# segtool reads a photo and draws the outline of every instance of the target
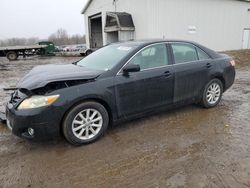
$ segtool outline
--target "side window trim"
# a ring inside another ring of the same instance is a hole
[[[195,46],[194,46],[196,53],[197,60],[199,61],[200,59],[197,47]]]
[[[169,65],[174,65],[174,61],[173,57],[172,53],[173,55],[172,51],[171,44],[170,42],[166,42],[165,44],[167,49],[168,59]]]
[[[198,49],[204,53],[204,55],[205,53],[208,58],[207,60],[213,59],[209,56],[211,55],[209,55],[202,49],[197,46],[194,45],[196,49],[199,61],[203,61],[205,60],[200,60],[199,54],[198,53]]]
[[[199,62],[204,60],[200,60],[198,53],[198,50],[196,49],[199,49],[205,53],[209,58],[208,60],[209,60],[213,59],[203,50],[194,44],[187,42],[169,42],[168,45],[169,43],[169,47],[171,51],[172,63],[174,65],[184,64],[188,63]],[[172,44],[184,44],[188,45],[193,46],[196,52],[197,60],[198,61],[191,61],[180,63],[176,63],[175,60],[174,54],[172,46]]]
[[[117,73],[116,76],[121,75],[122,75],[122,69],[128,64],[129,64],[132,59],[141,52],[145,49],[149,47],[162,44],[166,46],[166,50],[167,56],[169,62],[168,63],[170,64],[163,66],[157,67],[145,69],[140,71],[141,72],[150,70],[157,69],[164,67],[170,66],[174,64],[172,62],[171,53],[169,51],[169,42],[160,42],[158,43],[150,44],[142,48],[133,55],[121,68]]]

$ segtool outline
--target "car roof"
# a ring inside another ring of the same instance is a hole
[[[193,44],[200,47],[204,47],[203,46],[195,42],[186,40],[172,39],[147,39],[143,40],[134,40],[123,42],[119,42],[111,44],[109,45],[118,45],[135,46],[145,46],[156,43],[167,42],[177,42],[188,43]]]
[[[174,42],[189,43],[194,45],[200,48],[204,51],[209,54],[209,56],[213,58],[217,58],[221,56],[216,52],[206,47],[195,42],[186,40],[172,39],[147,39],[145,40],[135,40],[131,41],[121,42],[110,44],[111,45],[121,45],[135,47],[143,47],[152,44],[164,42]]]

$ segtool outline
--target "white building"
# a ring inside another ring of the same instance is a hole
[[[215,50],[232,50],[246,48],[250,48],[250,3],[246,0],[88,0],[82,11],[85,18],[85,22],[87,45],[90,48],[97,48],[110,43],[118,41],[146,39],[157,39],[161,38],[170,39],[182,39],[194,41],[202,44]]]

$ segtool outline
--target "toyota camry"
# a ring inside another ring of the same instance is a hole
[[[78,62],[64,65],[47,65],[35,67],[23,78],[19,82],[6,107],[7,125],[14,135],[31,140],[42,140],[53,139],[63,135],[70,144],[77,145],[92,143],[101,137],[110,125],[137,118],[150,114],[194,103],[198,103],[205,108],[211,108],[217,106],[221,99],[224,92],[232,86],[235,78],[235,62],[231,57],[214,51],[194,42],[172,40],[158,41],[133,41],[108,45],[96,51]]]

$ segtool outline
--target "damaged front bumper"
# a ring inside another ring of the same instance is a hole
[[[56,106],[48,106],[34,109],[20,110],[17,109],[18,105],[28,96],[26,94],[18,90],[12,94],[11,99],[6,106],[6,122],[8,127],[12,132],[15,135],[22,138],[33,140],[50,140],[56,138],[60,136],[60,127],[61,115],[60,108]]]
[[[15,109],[9,102],[6,107],[6,112],[7,124],[8,128],[12,131],[13,134],[19,137],[32,140],[50,140],[59,137],[60,135],[59,127],[60,123],[55,121],[58,118],[55,118],[53,109],[43,108],[28,110],[24,110],[20,111]],[[30,133],[29,129],[34,130],[33,134],[30,134]]]

